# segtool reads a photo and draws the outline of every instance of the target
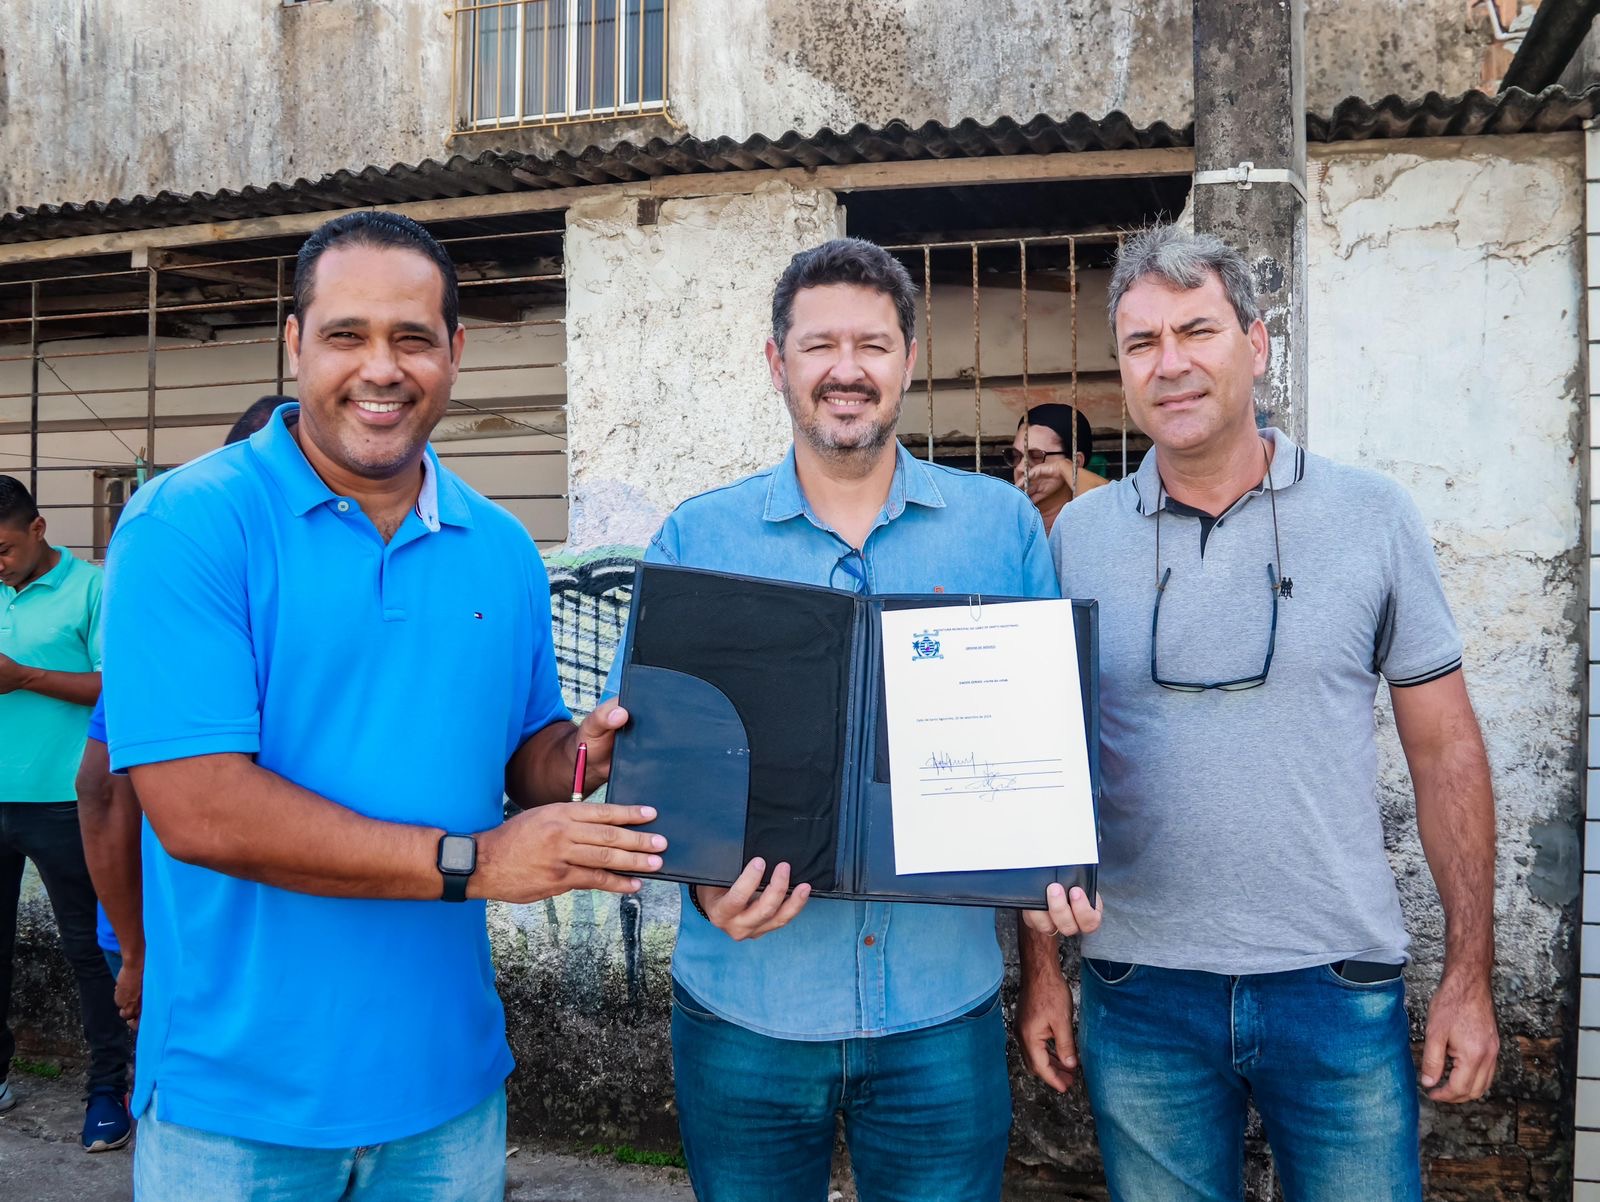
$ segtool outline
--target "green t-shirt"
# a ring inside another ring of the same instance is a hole
[[[55,548],[62,556],[55,567],[19,591],[0,584],[0,653],[25,666],[65,672],[98,672],[101,668],[101,606],[103,582],[102,570],[77,558],[64,548]],[[90,709],[21,689],[0,696],[0,802],[61,802],[75,799],[75,778],[83,752]]]

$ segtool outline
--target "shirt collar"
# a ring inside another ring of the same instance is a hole
[[[944,508],[945,501],[936,481],[932,466],[918,459],[896,440],[896,465],[883,515],[888,521],[899,517],[909,502],[931,508]],[[792,444],[783,461],[773,470],[763,517],[770,522],[786,521],[803,514],[813,516],[798,479],[794,449]]]
[[[1259,495],[1265,487],[1277,492],[1288,488],[1303,479],[1305,468],[1305,452],[1284,432],[1274,427],[1265,427],[1258,433],[1273,446],[1271,466],[1261,485],[1250,490],[1246,495]],[[1160,481],[1156,452],[1153,448],[1145,457],[1132,478],[1135,510],[1143,516],[1154,515],[1157,498],[1161,497],[1161,507],[1165,509],[1170,499]]]
[[[310,465],[288,425],[288,420],[298,414],[299,405],[291,402],[278,407],[266,425],[248,439],[251,446],[281,490],[293,514],[298,517],[338,498]],[[444,473],[430,444],[425,449],[423,463],[423,481],[416,505],[416,513],[430,532],[436,532],[442,524],[472,526],[470,509],[457,481]]]
[[[437,532],[440,528],[441,519],[440,514],[439,466],[430,446],[425,451],[422,462],[423,481],[416,503],[415,510],[419,518],[430,532]]]
[[[67,547],[52,545],[52,549],[58,552],[60,557],[57,564],[48,571],[25,586],[22,591],[35,588],[58,588],[73,568],[76,558]]]

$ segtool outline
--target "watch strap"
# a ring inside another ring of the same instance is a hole
[[[462,902],[466,900],[467,886],[471,873],[442,873],[443,883],[441,899],[445,901],[456,902]]]

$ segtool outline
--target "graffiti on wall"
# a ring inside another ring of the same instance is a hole
[[[566,551],[551,552],[544,560],[550,580],[553,635],[562,692],[574,713],[586,713],[597,705],[616,649],[621,640],[631,597],[635,565],[643,553],[642,548],[608,546],[577,554]]]
[[[615,652],[621,641],[631,600],[635,565],[644,553],[640,547],[607,546],[576,553],[560,549],[544,556],[550,581],[553,638],[562,693],[574,714],[585,714],[599,703]],[[640,895],[618,897],[613,905],[609,896],[585,891],[556,897],[528,910],[519,924],[558,964],[566,999],[582,1007],[600,1009],[616,1004],[607,983],[615,980],[615,967],[621,967],[628,1005],[635,1008],[644,1001],[646,921]],[[655,899],[676,901],[676,887],[647,886],[646,894]],[[676,922],[675,906],[660,905],[662,922]]]

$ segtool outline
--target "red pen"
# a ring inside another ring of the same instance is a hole
[[[572,795],[570,800],[575,803],[581,802],[585,799],[583,789],[586,770],[587,746],[585,742],[580,742],[577,749],[575,770]]]

